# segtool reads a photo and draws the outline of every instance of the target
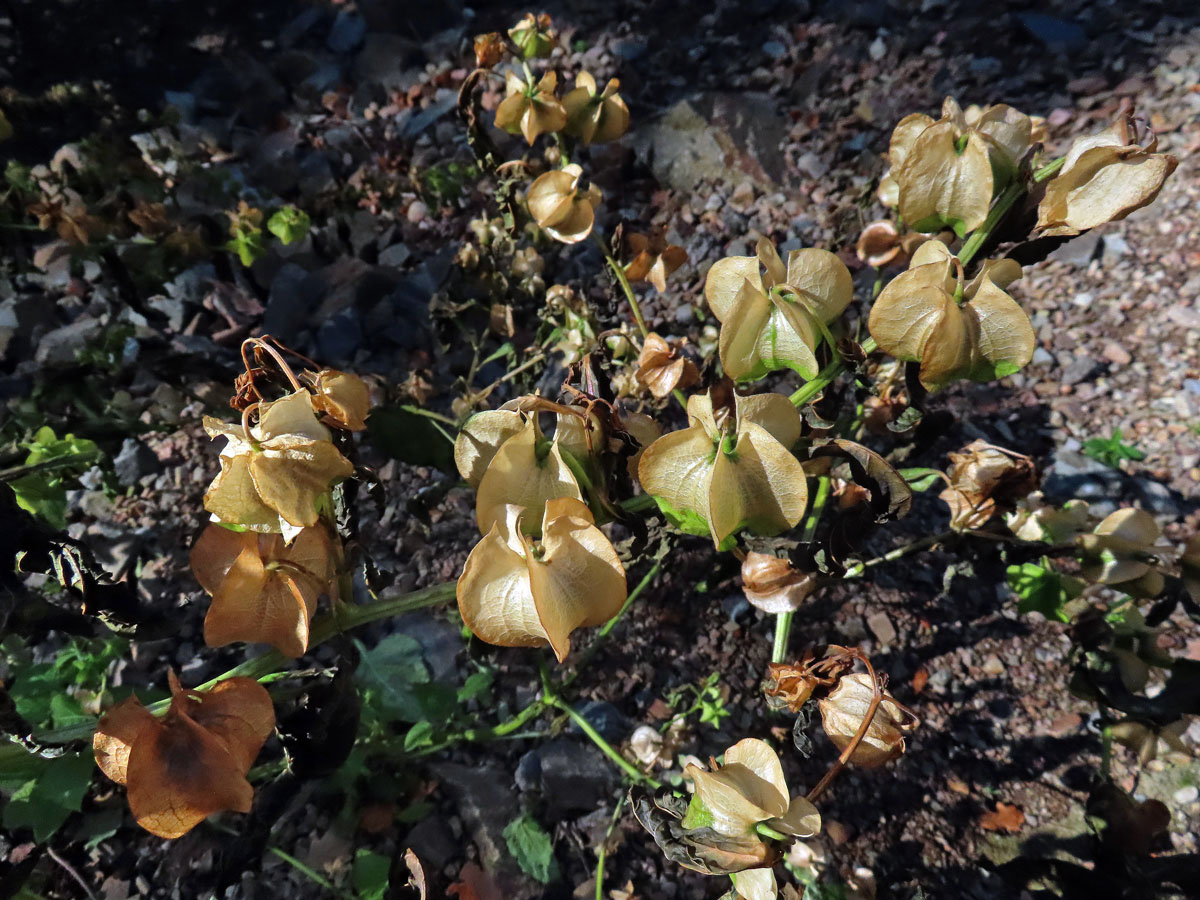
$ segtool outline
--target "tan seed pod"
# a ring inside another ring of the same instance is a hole
[[[586,238],[593,228],[595,216],[594,211],[601,201],[601,192],[597,186],[591,184],[585,192],[578,187],[583,171],[577,164],[571,164],[561,169],[545,173],[535,180],[528,191],[528,202],[530,213],[539,226],[555,239],[564,243],[576,243]]]
[[[660,399],[670,395],[674,389],[685,389],[699,381],[699,371],[693,362],[681,353],[681,342],[669,342],[655,333],[650,333],[646,338],[638,358],[635,376],[639,382],[648,388],[653,396]]]
[[[883,691],[881,700],[862,740],[851,755],[849,762],[865,768],[879,767],[903,754],[905,749],[905,734],[915,729],[919,723],[914,713],[900,704],[887,692]],[[843,676],[829,696],[818,702],[825,733],[840,751],[851,744],[866,716],[874,695],[871,676],[862,672]]]
[[[793,567],[789,560],[749,550],[742,564],[741,571],[744,592],[750,604],[767,613],[780,614],[796,610],[816,587],[815,574],[801,572]]]

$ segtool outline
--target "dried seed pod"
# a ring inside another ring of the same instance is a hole
[[[370,391],[365,381],[355,375],[335,370],[325,369],[314,375],[314,393],[311,403],[317,412],[323,414],[337,426],[349,431],[362,431],[366,429],[366,419],[370,411]]]
[[[495,122],[497,127],[512,134],[521,134],[531,146],[540,134],[558,132],[566,126],[567,112],[555,95],[557,84],[557,74],[551,71],[546,73],[536,85],[524,81],[513,72],[509,72],[506,79],[507,95],[497,108]]]
[[[793,567],[789,560],[749,550],[741,568],[744,593],[751,604],[762,611],[773,614],[779,614],[796,610],[801,604],[816,588],[816,578],[814,573],[801,572]]]
[[[241,425],[229,425],[209,416],[204,418],[204,428],[211,438],[222,436],[229,441],[221,453],[221,470],[204,495],[204,506],[218,522],[263,532],[280,532],[293,536],[298,528],[316,525],[319,518],[317,501],[326,494],[334,483],[353,474],[353,466],[331,442],[330,431],[316,419],[311,393],[303,389],[279,400],[261,404],[259,422],[246,433]]]
[[[830,251],[811,248],[790,251],[786,269],[773,244],[764,237],[758,241],[755,256],[723,258],[712,266],[706,278],[705,297],[715,317],[722,323],[718,352],[726,375],[738,382],[758,379],[773,371],[790,368],[808,380],[816,376],[819,367],[815,351],[825,333],[825,326],[840,316],[852,299],[853,285],[847,266]]]
[[[535,16],[533,13],[528,13],[515,25],[507,33],[521,52],[523,59],[543,58],[550,56],[557,42],[557,33],[553,28],[551,16],[544,13]]]
[[[564,243],[576,243],[585,239],[594,226],[594,211],[601,201],[601,192],[597,186],[591,185],[585,190],[581,190],[579,184],[583,170],[576,164],[571,164],[562,169],[544,173],[535,180],[528,191],[528,203],[530,212],[537,224],[553,238]]]
[[[949,486],[938,496],[951,507],[951,528],[962,531],[978,528],[985,524],[997,511],[998,506],[1005,506],[1018,498],[1024,498],[1036,485],[1036,473],[1031,459],[977,439],[961,451],[949,453],[951,465],[948,471]]]
[[[203,589],[214,598],[204,621],[205,644],[213,648],[239,641],[269,643],[286,656],[295,658],[307,651],[310,622],[322,593],[336,598],[335,561],[333,548],[325,528],[318,526],[302,529],[289,546],[281,535],[231,531],[211,523],[194,545],[190,558],[192,570]]]
[[[1144,144],[1139,140],[1131,115],[1123,115],[1115,124],[1099,134],[1077,139],[1066,155],[1062,168],[1049,183],[1038,209],[1038,231],[1047,236],[1071,236],[1108,222],[1121,220],[1134,211],[1150,204],[1157,196],[1166,180],[1177,167],[1178,161],[1173,155],[1156,153],[1157,141],[1152,137]]]
[[[1133,750],[1137,755],[1139,764],[1143,766],[1157,758],[1165,756],[1173,756],[1185,760],[1192,757],[1188,747],[1181,739],[1189,724],[1185,718],[1167,725],[1161,725],[1129,719],[1108,727],[1113,740]]]
[[[626,276],[631,283],[646,281],[653,285],[660,294],[666,292],[666,279],[689,259],[687,253],[683,248],[669,243],[666,238],[664,228],[647,235],[632,233],[625,236],[625,245],[634,257],[626,268]]]
[[[172,696],[170,708],[162,718],[155,717],[133,696],[107,711],[100,719],[92,744],[98,766],[112,781],[126,785],[130,809],[140,826],[163,838],[178,838],[208,816],[224,810],[250,812],[254,791],[245,777],[274,726],[275,718],[269,693],[252,678],[230,678],[203,692],[183,690],[172,671],[170,677]]]
[[[856,247],[856,254],[859,260],[872,267],[881,267],[895,260],[901,251],[900,237],[894,224],[886,219],[869,223],[860,234]]]
[[[899,703],[887,691],[881,691],[882,698],[862,740],[851,755],[849,762],[865,768],[879,767],[903,754],[905,749],[905,733],[914,730],[920,724],[914,713]],[[844,675],[829,696],[818,702],[824,731],[839,750],[843,750],[851,744],[867,713],[874,696],[874,686],[870,675],[862,673]]]
[[[584,145],[613,141],[622,136],[628,128],[630,119],[628,107],[618,93],[619,83],[618,79],[610,79],[603,91],[598,93],[594,76],[582,69],[576,77],[574,89],[564,97],[563,104],[568,116],[566,128],[569,133],[578,137]]]
[[[715,410],[712,393],[692,396],[688,402],[689,427],[661,437],[644,450],[637,470],[643,490],[652,495],[670,522],[685,533],[711,536],[717,547],[743,527],[760,534],[777,534],[799,522],[807,503],[807,482],[803,468],[789,450],[801,433],[799,414],[784,395],[772,393],[734,398],[732,416],[724,406]]]
[[[1156,559],[1154,547],[1160,535],[1159,527],[1150,514],[1134,508],[1123,508],[1109,515],[1089,534],[1082,535],[1077,539],[1083,551],[1082,574],[1089,580],[1114,587],[1136,597],[1153,597],[1161,592],[1165,584],[1164,578],[1155,566]]]
[[[1032,123],[1027,116],[1006,105],[994,105],[968,118],[953,98],[946,97],[939,121],[918,113],[903,118],[893,133],[889,150],[890,171],[880,186],[880,194],[895,200],[906,223],[915,231],[930,233],[949,226],[961,238],[984,223],[993,195],[1003,188],[1017,170],[1021,159],[1032,145]]]
[[[618,612],[626,599],[626,575],[612,544],[595,523],[587,506],[575,498],[561,497],[546,501],[539,542],[525,535],[521,522],[523,508],[508,505],[469,555],[456,589],[462,620],[478,638],[492,644],[509,647],[551,646],[558,660],[563,662],[570,650],[570,633],[577,628],[602,624]]]
[[[503,57],[506,51],[506,47],[502,36],[498,31],[476,35],[473,39],[473,47],[476,58],[477,67],[487,69],[496,65]]]
[[[1031,361],[1036,341],[1029,318],[1004,289],[1021,276],[1021,268],[1014,260],[987,261],[973,281],[964,284],[961,264],[940,240],[923,243],[914,255],[909,269],[886,286],[872,307],[869,318],[869,330],[881,349],[900,360],[921,362],[919,380],[927,390],[935,391],[960,378],[986,382],[1015,372]]]
[[[664,398],[676,389],[685,389],[699,381],[699,371],[693,362],[681,353],[682,342],[669,342],[655,333],[650,333],[646,338],[638,358],[635,376],[640,384],[645,385],[656,398]]]

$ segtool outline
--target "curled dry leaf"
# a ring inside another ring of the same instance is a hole
[[[706,276],[705,297],[715,317],[722,323],[718,348],[725,374],[736,381],[751,381],[781,369],[792,369],[806,379],[815,377],[819,367],[814,350],[828,333],[826,325],[842,314],[852,298],[853,282],[845,264],[828,250],[809,248],[790,251],[786,269],[773,244],[764,237],[758,242],[755,256],[723,258],[713,265]]]
[[[905,747],[905,733],[914,730],[920,723],[913,712],[899,703],[886,691],[881,691],[882,699],[861,742],[850,757],[849,762],[865,768],[879,767],[903,754]],[[818,703],[825,732],[840,751],[850,745],[866,715],[874,695],[871,677],[863,672],[843,676],[829,696]]]
[[[586,238],[594,224],[594,211],[601,201],[601,192],[597,186],[589,185],[586,190],[580,189],[581,167],[575,163],[558,170],[547,172],[535,179],[528,192],[528,202],[530,213],[539,226],[552,237],[564,243],[576,243]]]
[[[258,424],[245,431],[241,425],[229,425],[209,416],[204,418],[204,428],[211,438],[224,437],[229,441],[221,453],[221,471],[205,493],[204,506],[218,522],[263,532],[285,532],[315,525],[320,517],[316,502],[329,492],[332,485],[353,473],[353,466],[332,444],[329,430],[317,420],[309,391],[300,390],[281,399],[260,404]]]
[[[1077,539],[1083,553],[1082,574],[1088,580],[1114,587],[1136,597],[1152,597],[1161,593],[1165,583],[1163,576],[1157,569],[1154,547],[1160,535],[1159,527],[1150,514],[1142,510],[1124,507],[1109,515],[1089,534],[1082,535]]]
[[[496,109],[495,126],[512,134],[521,134],[531,146],[540,134],[561,131],[566,126],[567,114],[562,104],[555,95],[557,84],[557,74],[552,71],[546,73],[536,85],[526,82],[513,72],[509,72],[506,78],[507,96]]]
[[[969,118],[953,98],[947,97],[938,121],[919,113],[904,117],[893,132],[889,149],[890,170],[879,186],[881,199],[894,201],[906,223],[915,231],[930,233],[949,226],[961,238],[984,223],[992,199],[1016,173],[1020,161],[1032,144],[1032,124],[1029,117],[1006,105],[992,106]]]
[[[574,89],[564,97],[563,105],[567,113],[566,132],[579,138],[584,145],[613,141],[622,136],[628,128],[630,119],[628,107],[618,93],[619,83],[618,79],[610,79],[603,91],[598,93],[595,78],[583,69],[576,77]]]
[[[752,605],[766,613],[779,614],[796,610],[817,586],[815,573],[802,572],[793,567],[789,560],[750,550],[742,563],[741,574],[745,596]]]
[[[688,402],[689,427],[660,437],[643,452],[638,468],[639,480],[644,490],[651,495],[670,522],[685,533],[711,536],[717,547],[742,528],[758,534],[774,535],[796,525],[807,505],[807,482],[802,466],[788,450],[800,436],[801,426],[798,412],[783,395],[772,393],[734,398],[734,411],[721,407],[714,409],[712,393],[692,396]]]
[[[665,235],[665,229],[660,229],[649,235],[630,233],[625,238],[625,244],[633,258],[626,268],[626,276],[631,283],[646,281],[653,285],[660,294],[666,291],[666,279],[688,260],[687,252],[681,247],[669,243]]]
[[[821,828],[820,816],[813,804],[802,796],[790,797],[781,764],[775,751],[764,741],[748,737],[725,751],[724,764],[707,771],[692,763],[685,768],[684,776],[694,782],[694,794],[682,822],[685,829],[710,828],[719,834],[734,838],[753,836],[757,823],[764,822],[774,829],[795,837],[806,838],[817,834]]]
[[[464,623],[484,642],[506,647],[537,647],[549,643],[560,663],[570,651],[570,633],[577,628],[599,625],[613,617],[624,603],[627,589],[624,570],[612,545],[595,523],[586,505],[568,496],[546,501],[540,542],[527,537],[521,526],[522,508],[509,505],[471,552],[458,581],[457,598]]]
[[[962,531],[979,528],[992,518],[998,509],[1028,495],[1037,484],[1035,468],[1030,458],[977,439],[961,451],[949,453],[951,465],[948,471],[949,485],[939,496],[951,508],[951,528]]]
[[[1066,155],[1062,168],[1047,186],[1045,194],[1038,207],[1038,231],[1046,236],[1071,236],[1108,222],[1121,220],[1134,211],[1150,204],[1157,196],[1166,180],[1177,167],[1178,161],[1173,155],[1156,153],[1157,141],[1152,138],[1143,145],[1139,140],[1131,117],[1123,115],[1114,125],[1098,134],[1077,139]]]
[[[468,421],[455,441],[455,460],[461,475],[477,488],[476,509],[477,524],[482,534],[487,534],[505,514],[505,507],[512,505],[526,509],[525,530],[536,534],[547,502],[560,496],[583,500],[583,492],[563,453],[571,454],[562,439],[571,440],[570,416],[560,415],[558,429],[554,440],[547,440],[542,434],[536,409],[527,413],[511,409],[479,412]]]
[[[914,254],[909,268],[886,286],[872,307],[867,325],[880,348],[900,360],[921,362],[919,380],[927,390],[935,391],[962,377],[983,382],[1014,373],[1031,361],[1036,339],[1029,318],[1004,289],[1022,275],[1019,264],[1011,260],[987,261],[973,281],[964,284],[961,265],[940,240],[923,243]]]
[[[370,411],[370,391],[365,381],[355,375],[335,370],[326,369],[317,373],[314,379],[314,393],[311,400],[313,408],[320,414],[327,416],[337,427],[352,431],[361,431],[366,429],[366,419]]]
[[[140,826],[163,838],[178,838],[209,815],[226,810],[249,812],[254,792],[245,776],[274,727],[274,712],[268,692],[251,678],[234,678],[223,681],[204,693],[182,689],[171,672],[172,701],[166,715],[157,719],[133,696],[102,715],[93,742],[97,765],[112,781],[126,785],[131,811]]]
[[[269,643],[286,656],[295,658],[307,651],[310,622],[321,594],[336,596],[335,562],[332,544],[324,528],[317,526],[302,529],[289,546],[281,535],[233,531],[210,523],[192,549],[190,563],[198,582],[213,598],[203,626],[206,645],[217,648],[237,641]]]
[[[640,383],[647,387],[656,398],[664,398],[676,389],[685,389],[699,381],[699,371],[693,362],[681,353],[681,342],[669,342],[655,333],[650,333],[646,338],[638,358],[635,376]]]
[[[773,869],[764,867],[746,870],[738,873],[730,874],[737,896],[746,900],[776,900],[778,893],[778,888]]]

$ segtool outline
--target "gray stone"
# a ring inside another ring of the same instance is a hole
[[[1103,246],[1103,258],[1105,262],[1114,262],[1118,260],[1128,252],[1130,248],[1125,240],[1122,236],[1115,234],[1110,234],[1104,237]]]
[[[371,33],[366,35],[363,46],[354,63],[354,73],[358,81],[374,83],[389,91],[406,90],[419,82],[424,75],[423,68],[415,64],[419,58],[420,44],[399,34]]]
[[[880,611],[869,615],[866,619],[866,625],[875,636],[880,646],[886,648],[896,639],[897,633],[886,612]]]
[[[1036,347],[1030,364],[1039,366],[1046,365],[1051,365],[1055,361],[1053,355],[1042,347]]]
[[[162,470],[162,466],[154,452],[144,444],[132,437],[125,439],[119,452],[113,459],[113,466],[118,482],[124,487],[134,486],[144,477],[156,474]]]
[[[1150,512],[1172,518],[1179,518],[1186,514],[1186,510],[1182,497],[1167,486],[1156,480],[1142,477],[1134,479],[1133,487],[1141,504]]]
[[[573,738],[564,737],[549,741],[540,748],[542,793],[547,806],[546,817],[555,822],[568,813],[592,810],[613,788],[616,778],[612,765],[597,747]]]
[[[740,594],[732,594],[722,599],[721,604],[723,610],[726,614],[731,622],[740,623],[744,621],[751,613],[751,606],[744,595]]]
[[[411,256],[411,252],[405,243],[402,242],[391,245],[378,254],[378,262],[380,265],[400,268]]]
[[[100,321],[91,317],[78,320],[68,325],[52,330],[41,337],[37,344],[35,360],[40,366],[67,366],[74,363],[78,354],[88,343],[97,339],[103,333]]]
[[[344,308],[323,321],[319,327],[316,336],[317,348],[321,359],[334,363],[348,363],[362,344],[364,335],[361,316],[356,308]]]
[[[577,705],[576,710],[603,738],[611,743],[616,743],[625,739],[632,727],[630,720],[612,702],[593,700]],[[569,729],[572,733],[583,734],[582,729],[574,721]]]
[[[364,40],[366,33],[366,22],[361,16],[343,9],[337,15],[326,41],[326,46],[335,53],[347,53],[358,47]]]
[[[1085,267],[1095,258],[1099,255],[1102,240],[1100,235],[1093,231],[1070,240],[1047,256],[1049,261],[1067,263],[1081,268]]]
[[[1075,356],[1073,361],[1065,368],[1060,381],[1066,385],[1075,385],[1091,379],[1097,374],[1099,363],[1090,357],[1085,355]]]
[[[263,322],[264,331],[287,343],[295,342],[298,333],[308,325],[312,311],[320,300],[324,291],[322,279],[294,263],[287,262],[280,267],[272,280]]]
[[[460,853],[460,842],[456,840],[452,830],[444,818],[437,815],[431,815],[418,823],[410,830],[404,841],[404,846],[412,849],[423,864],[434,870],[440,869]]]
[[[1039,13],[1020,13],[1018,18],[1027,31],[1050,50],[1055,53],[1073,54],[1086,48],[1088,43],[1086,32],[1078,24]]]

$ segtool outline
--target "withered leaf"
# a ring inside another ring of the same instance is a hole
[[[1025,815],[1017,806],[998,801],[995,806],[994,810],[987,811],[980,816],[979,823],[981,828],[988,831],[1001,831],[1009,833],[1016,833],[1020,831],[1025,821]]]

